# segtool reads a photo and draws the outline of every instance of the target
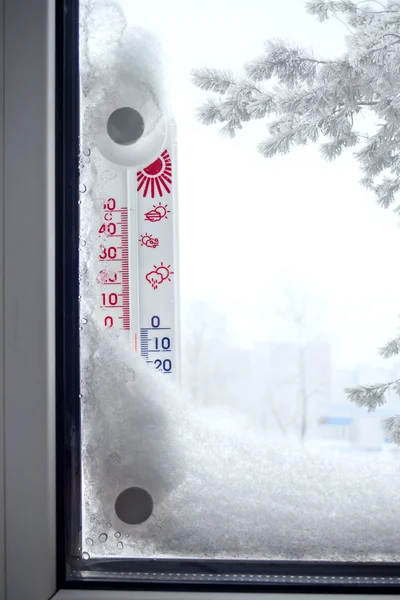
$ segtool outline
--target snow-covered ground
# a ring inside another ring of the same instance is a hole
[[[93,330],[91,347],[83,374],[90,386],[83,402],[84,525],[84,549],[91,556],[208,557],[271,559],[381,560],[390,561],[400,559],[400,536],[398,507],[400,499],[400,477],[398,461],[377,455],[334,455],[273,444],[257,430],[242,430],[240,421],[231,419],[219,410],[195,408],[160,376],[143,364],[118,339]],[[124,489],[136,485],[148,489],[154,500],[154,514],[142,525],[126,526],[115,516],[114,505],[117,495]]]

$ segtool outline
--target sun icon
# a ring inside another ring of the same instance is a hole
[[[137,191],[140,191],[144,186],[143,193],[143,197],[146,197],[150,190],[151,198],[155,197],[156,188],[159,196],[162,197],[165,191],[169,194],[171,191],[170,187],[172,183],[172,171],[170,155],[167,150],[164,150],[159,158],[158,158],[148,166],[137,173],[137,180],[138,184]]]

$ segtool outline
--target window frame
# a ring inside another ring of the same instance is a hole
[[[70,504],[79,494],[78,462],[80,458],[79,413],[79,354],[67,350],[79,346],[78,303],[78,204],[72,201],[78,192],[78,185],[79,75],[64,66],[78,60],[77,0],[36,0],[32,11],[32,0],[0,0],[0,25],[3,42],[0,46],[0,76],[5,84],[1,87],[0,148],[0,222],[2,241],[0,248],[0,313],[1,317],[0,376],[2,387],[0,408],[0,597],[9,600],[47,600],[52,597],[58,600],[171,600],[177,598],[226,598],[229,590],[237,600],[268,594],[274,599],[285,593],[288,598],[311,592],[321,596],[327,594],[397,593],[399,588],[367,587],[337,587],[254,584],[244,587],[232,583],[227,585],[185,583],[164,585],[154,582],[150,592],[148,583],[135,582],[136,590],[122,590],[124,582],[66,582],[66,551],[76,524],[64,522]],[[76,473],[76,486],[73,490],[65,477]],[[72,436],[69,426],[72,422],[76,428]]]
[[[55,467],[55,363],[54,358],[55,336],[54,225],[55,187],[54,166],[55,128],[54,117],[55,99],[54,86],[55,64],[55,0],[38,0],[33,4],[27,0],[1,0],[0,6],[2,39],[1,60],[2,79],[1,150],[1,256],[2,277],[1,312],[2,444],[0,462],[3,472],[0,502],[3,511],[0,553],[0,568],[4,569],[0,582],[0,596],[9,600],[44,600],[56,592]]]

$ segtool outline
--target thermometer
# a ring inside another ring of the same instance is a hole
[[[116,330],[128,338],[133,351],[140,353],[149,366],[179,382],[180,374],[178,317],[179,297],[178,275],[177,206],[176,131],[174,121],[166,122],[163,144],[157,143],[157,151],[153,159],[137,166],[118,165],[118,157],[103,151],[104,135],[98,136],[101,144],[93,149],[97,156],[97,175],[95,185],[98,189],[92,195],[100,210],[95,211],[97,235],[91,255],[95,257],[96,286],[95,317],[104,329]],[[122,145],[124,152],[136,143],[134,130],[139,127],[128,107],[123,107],[123,113],[116,116],[118,108],[109,115],[106,129],[111,142]],[[147,156],[152,155],[145,148]],[[101,178],[102,171],[107,175]]]

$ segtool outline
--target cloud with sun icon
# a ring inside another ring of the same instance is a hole
[[[155,290],[165,281],[171,281],[170,276],[174,273],[170,269],[171,265],[165,266],[162,261],[159,267],[155,265],[153,270],[146,274],[146,279],[151,285]]]

